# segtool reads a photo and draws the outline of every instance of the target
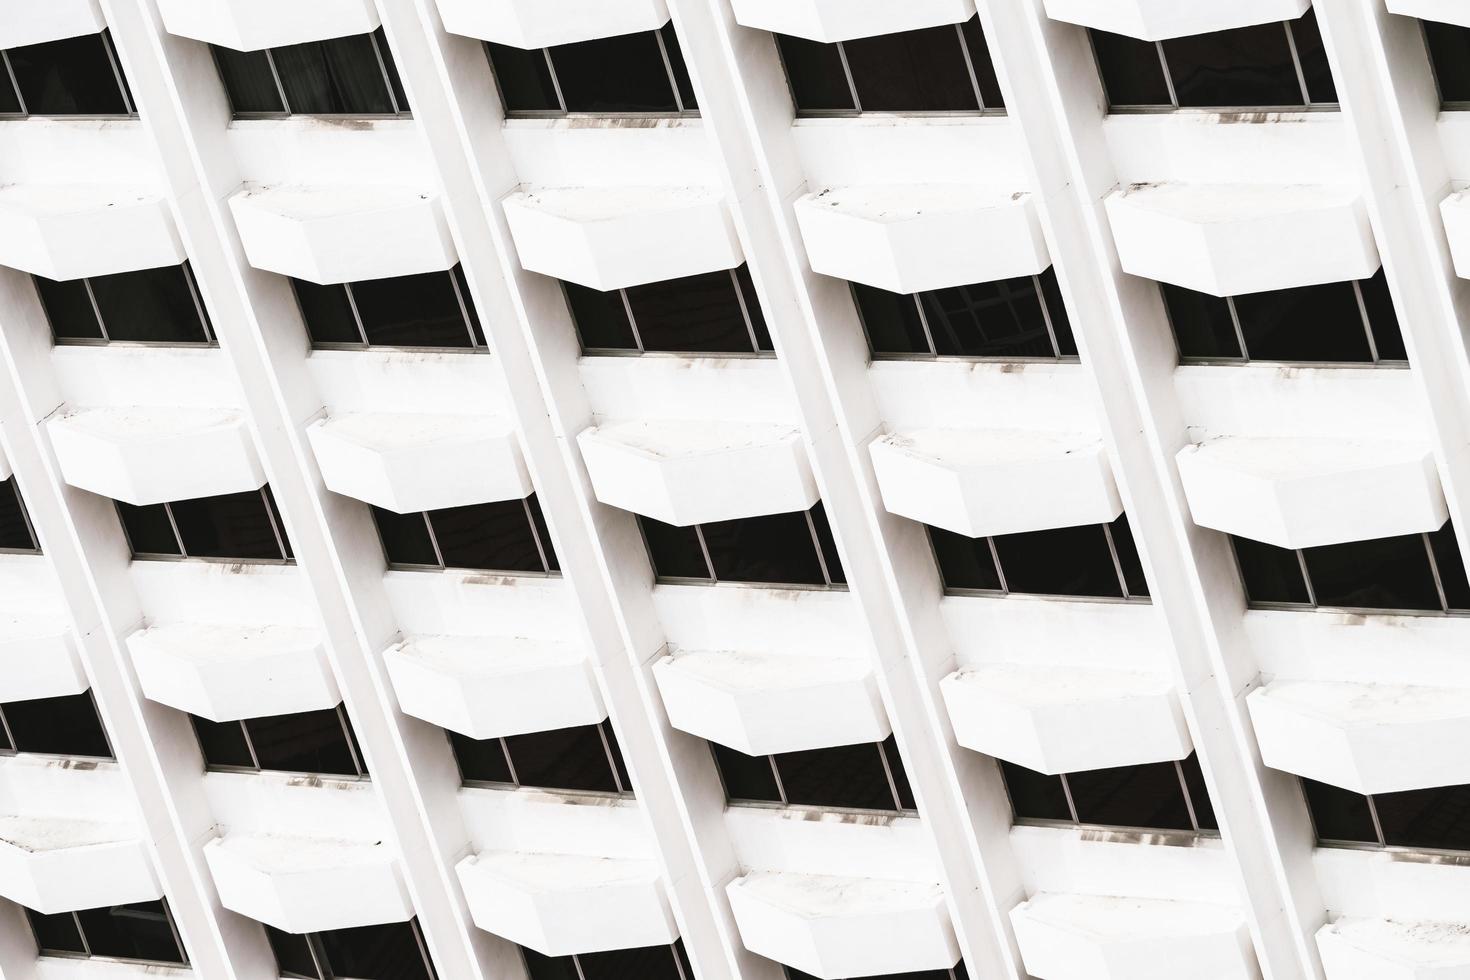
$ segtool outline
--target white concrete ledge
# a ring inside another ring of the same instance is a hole
[[[845,186],[808,194],[796,201],[795,211],[813,271],[903,294],[1039,274],[1052,264],[1030,194],[1013,189],[961,184]]]
[[[56,816],[0,815],[0,897],[45,914],[156,900],[162,895],[145,843],[129,827],[104,821]]]
[[[893,514],[973,538],[1082,525],[1112,523],[1124,510],[1104,446],[1096,435],[1005,430],[966,430],[928,429],[894,433],[875,440],[869,447],[885,508]]]
[[[457,263],[457,255],[437,195],[414,188],[391,186],[246,186],[228,199],[249,262],[255,268],[324,285],[449,270]]]
[[[326,486],[334,492],[401,514],[525,498],[534,491],[513,427],[508,421],[490,416],[431,414],[352,413],[319,420],[306,430]]]
[[[69,624],[64,616],[45,612],[31,614],[19,609],[0,609],[0,703],[75,695],[86,691],[90,685],[80,660]]]
[[[166,201],[151,189],[101,184],[13,184],[0,187],[0,265],[61,281],[182,264],[186,256]]]
[[[1050,18],[1150,41],[1195,35],[1279,21],[1293,20],[1303,15],[1310,6],[1311,0],[1165,0],[1045,0],[1046,13]]]
[[[1235,908],[1171,900],[1042,893],[1011,910],[1010,917],[1028,974],[1041,980],[1215,980],[1258,980],[1259,976],[1246,920]]]
[[[1170,183],[1137,184],[1114,191],[1104,200],[1122,267],[1128,273],[1218,296],[1225,296],[1367,278],[1375,274],[1381,262],[1360,192],[1355,188],[1309,185],[1250,185]]]
[[[49,419],[47,427],[63,477],[71,486],[138,506],[257,490],[267,481],[242,414],[235,409],[123,407],[69,409]]]
[[[725,886],[745,949],[824,980],[884,974],[950,969],[961,957],[940,886],[931,883],[776,872],[751,872]]]
[[[940,686],[957,740],[964,747],[1046,774],[1056,774],[1185,759],[1194,747],[1172,682],[1165,675],[1105,668],[1050,665],[993,664],[965,668],[943,679]]]
[[[144,695],[151,700],[217,722],[224,722],[334,708],[342,699],[320,635],[316,630],[282,626],[235,626],[204,624],[175,624],[147,627],[130,635],[126,641]]]
[[[462,859],[455,867],[475,924],[486,931],[549,956],[557,956],[671,944],[679,935],[656,861],[606,858],[580,855],[486,851]]]
[[[743,26],[825,42],[833,42],[964,22],[975,14],[975,0],[904,0],[900,4],[882,0],[733,0],[736,19]]]
[[[173,34],[219,45],[239,51],[248,51],[370,33],[381,24],[372,0],[313,0],[304,4],[298,0],[159,0],[159,7],[166,29]]]
[[[521,265],[527,270],[604,291],[735,268],[743,262],[743,253],[721,192],[699,187],[621,187],[613,188],[553,188],[513,193],[502,202]]]
[[[59,40],[102,32],[107,26],[97,0],[0,0],[0,50]]]
[[[820,498],[799,429],[781,424],[665,421],[607,423],[583,431],[577,438],[598,500],[602,503],[678,526],[808,510]]]
[[[1329,980],[1466,980],[1470,975],[1470,930],[1461,922],[1428,922],[1344,917],[1317,930],[1316,940]]]
[[[400,706],[405,713],[474,739],[496,738],[600,723],[608,715],[585,651],[571,644],[511,637],[416,636],[392,646],[383,656]]]
[[[667,656],[654,665],[654,674],[671,724],[677,729],[753,756],[883,741],[892,732],[870,664],[865,659],[700,651]]]
[[[1183,449],[1176,458],[1194,524],[1286,548],[1294,549],[1435,531],[1449,518],[1432,451],[1414,444],[1344,439],[1224,437]]]
[[[385,841],[359,841],[234,832],[208,842],[203,851],[222,905],[236,913],[294,934],[405,921],[413,917],[414,910],[390,846]]]
[[[1470,27],[1470,8],[1460,0],[1387,0],[1387,8],[1391,13],[1455,25]]]
[[[1276,680],[1250,693],[1247,702],[1265,765],[1366,795],[1470,783],[1470,756],[1462,749],[1470,740],[1470,691],[1462,689],[1320,681]]]
[[[670,18],[665,0],[496,0],[436,0],[444,26],[449,32],[529,50],[660,29]]]

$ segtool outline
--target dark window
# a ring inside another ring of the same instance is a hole
[[[1145,599],[1149,593],[1126,514],[1107,525],[1087,525],[973,539],[936,527],[928,529],[947,593],[991,592],[1100,598]]]
[[[936,970],[912,972],[901,974],[874,976],[862,978],[862,980],[968,980],[968,976],[963,960],[948,970]],[[794,968],[788,966],[783,968],[788,980],[816,980],[818,979]]]
[[[1038,358],[1052,359],[1077,357],[1077,348],[1053,270],[1049,268],[1039,275],[935,290],[907,296],[853,282],[852,289],[872,352],[876,357],[921,355],[1008,359]]]
[[[5,72],[0,78],[0,114],[48,116],[89,116],[132,115],[136,112],[109,32],[105,32],[12,48],[0,52]]]
[[[287,933],[267,925],[263,927],[276,958],[280,975],[298,980],[329,980],[341,977],[351,977],[357,980],[435,980],[437,975],[416,920],[303,934]]]
[[[900,812],[917,810],[893,735],[882,743],[866,743],[756,757],[714,743],[710,743],[730,803],[751,802]]]
[[[673,945],[637,948],[555,957],[549,957],[527,948],[521,948],[529,980],[697,980],[681,940],[676,940]]]
[[[23,701],[16,701],[0,704],[0,734],[6,750],[15,752],[111,759],[114,755],[90,690],[80,694]]]
[[[643,114],[698,114],[692,83],[671,22],[662,29],[578,42],[529,51],[489,42],[485,47],[499,86],[505,110],[510,115],[562,115],[574,112],[614,115]]]
[[[131,961],[187,965],[188,959],[165,902],[160,900],[47,915],[26,909],[40,954],[73,957],[101,957]]]
[[[374,347],[456,349],[483,348],[487,345],[461,267],[452,270],[325,286],[295,279],[291,280],[314,348],[360,348]]]
[[[746,265],[737,268],[605,292],[571,283],[562,283],[585,353],[626,352],[659,352],[709,354],[770,353],[774,348]]]
[[[135,558],[184,558],[287,562],[294,560],[270,487],[259,490],[144,506],[117,502],[116,506]]]
[[[344,705],[336,708],[227,722],[215,722],[195,716],[191,717],[206,764],[212,768],[291,772],[348,777],[364,777],[369,775]]]
[[[599,724],[489,739],[477,740],[452,732],[448,733],[464,782],[468,784],[487,783],[534,787],[553,790],[631,794],[632,790],[618,743],[610,721],[605,720]]]
[[[0,482],[0,552],[40,553],[40,546],[35,535],[15,478],[13,476]]]
[[[1143,41],[1095,30],[1091,31],[1096,60],[1111,109],[1254,108],[1336,107],[1337,96],[1315,14],[1311,9],[1299,19],[1152,42]]]
[[[810,511],[771,515],[678,528],[640,515],[639,519],[657,579],[825,586],[842,586],[846,581],[821,502]]]
[[[1004,111],[1004,104],[978,16],[963,24],[945,25],[827,44],[778,34],[776,38],[798,115],[869,112],[961,112]]]
[[[390,567],[429,568],[462,568],[515,573],[555,574],[560,569],[537,498],[534,493],[527,498],[400,515],[374,506],[372,510]]]
[[[168,345],[213,344],[212,331],[187,262],[181,265],[60,282],[37,276],[33,278],[57,343],[119,342]]]
[[[1447,109],[1470,109],[1470,28],[1427,20],[1422,22],[1429,55],[1437,82],[1442,106]]]
[[[1041,774],[1002,760],[1001,769],[1016,819],[1158,830],[1215,831],[1219,829],[1197,757],[1192,754],[1182,761],[1154,763],[1056,775]]]
[[[1221,298],[1167,284],[1161,285],[1182,361],[1269,361],[1406,365],[1405,347],[1384,273],[1381,269],[1372,278]]]
[[[1319,840],[1325,842],[1362,843],[1421,849],[1470,850],[1470,786],[1462,785],[1413,790],[1367,796],[1303,778],[1302,784]]]
[[[382,28],[370,33],[247,52],[216,46],[212,47],[221,77],[236,117],[294,115],[408,115],[410,110]]]
[[[1325,607],[1373,611],[1461,613],[1470,612],[1470,587],[1452,525],[1448,523],[1434,532],[1292,550],[1233,536],[1232,540],[1249,602],[1257,606]]]

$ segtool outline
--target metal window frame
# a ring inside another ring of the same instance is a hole
[[[394,562],[389,556],[387,545],[375,515],[373,523],[384,557],[387,569],[397,571],[488,574],[512,577],[537,578],[560,578],[562,573],[550,568],[547,551],[541,540],[539,531],[530,510],[529,497],[521,498],[525,503],[524,513],[543,566],[543,571],[532,571],[480,568],[465,566],[449,566],[445,561],[431,517],[432,511],[415,512],[422,515],[438,564],[434,565]]]
[[[930,553],[939,574],[944,596],[987,598],[1009,598],[1014,597],[1046,599],[1056,601],[1105,603],[1152,604],[1152,596],[1130,594],[1111,534],[1111,524],[1081,525],[1103,527],[1118,579],[1122,596],[1097,596],[1020,592],[1011,592],[992,534],[985,537],[1001,586],[1000,590],[966,588],[951,586],[944,579],[943,567],[939,560],[932,533],[926,533]],[[925,525],[927,531],[937,530],[933,526]],[[972,542],[981,538],[972,538]]]
[[[283,110],[278,112],[250,111],[243,112],[235,109],[224,81],[224,73],[218,71],[218,58],[214,55],[217,45],[210,44],[211,55],[215,57],[216,69],[231,105],[231,119],[240,121],[261,120],[276,120],[297,116],[325,119],[360,119],[379,120],[412,118],[411,108],[399,106],[396,92],[387,68],[387,62],[377,36],[382,27],[361,35],[343,35],[347,37],[366,36],[370,39],[379,68],[380,77],[385,87],[389,102],[395,107],[392,113],[305,113],[292,110],[274,55],[276,50],[287,45],[280,45],[259,50],[265,55]],[[340,38],[329,38],[316,41],[299,42],[305,44],[320,44]]]
[[[508,744],[508,736],[499,736],[489,739],[471,741],[494,741],[499,744],[511,776],[511,782],[470,778],[466,776],[457,752],[454,748],[453,734],[459,734],[463,739],[471,737],[445,729],[444,733],[454,759],[462,787],[495,790],[528,788],[545,790],[561,796],[592,798],[606,800],[628,800],[636,798],[632,786],[625,786],[613,756],[611,740],[603,726],[612,724],[609,717],[595,725],[598,729],[614,785],[620,788],[612,791],[538,787],[521,781],[514,759]]]
[[[16,478],[12,476],[0,482],[0,488],[8,485],[15,498],[32,545],[31,549],[0,548],[0,554],[33,555],[39,555],[44,554],[38,535]]]
[[[934,363],[1060,364],[1081,364],[1080,354],[1061,354],[1053,318],[1038,274],[1030,277],[1037,296],[1052,345],[1053,356],[942,355],[938,354],[930,324],[921,299],[924,293],[894,294],[909,297],[914,301],[930,352],[885,352],[877,350],[873,340],[873,335],[855,289],[856,283],[848,282],[849,290],[868,348],[871,361],[894,361]],[[989,283],[977,283],[965,285],[984,285]]]
[[[24,916],[39,957],[91,961],[132,965],[149,970],[155,967],[177,970],[191,968],[191,962],[166,896],[158,898],[179,956],[179,960],[164,960],[100,955],[93,952],[78,910],[62,913],[71,916],[83,948],[81,952],[69,950],[56,950],[43,947],[35,931],[32,915]],[[27,907],[28,912],[37,915],[45,915]]]
[[[101,40],[126,110],[122,113],[83,113],[39,114],[31,112],[19,85],[9,54],[9,49],[0,50],[0,58],[20,109],[19,113],[2,113],[0,118],[15,119],[31,118],[81,120],[138,119],[139,114],[125,81],[109,28],[105,28],[97,33]]]
[[[883,750],[883,742],[854,744],[870,745],[878,752],[893,803],[892,809],[869,808],[790,803],[775,754],[766,755],[780,799],[776,801],[738,798],[731,795],[712,743],[707,741],[726,802],[727,806],[773,809],[777,808],[819,813],[864,814],[884,814],[889,816],[912,817],[919,815],[919,810],[904,807],[901,802],[891,764]]]
[[[343,737],[347,745],[356,773],[332,773],[266,768],[261,765],[247,722],[254,719],[240,719],[238,723],[252,762],[250,767],[212,763],[205,759],[205,771],[212,772],[249,774],[272,773],[315,777],[325,782],[369,782],[372,778],[360,754],[356,740],[345,711],[345,702],[340,702],[332,709],[336,712]],[[197,726],[194,730],[196,743],[199,743]],[[200,743],[201,757],[204,748]]]
[[[470,344],[466,347],[453,347],[418,345],[390,345],[374,344],[368,339],[352,286],[352,282],[330,284],[342,287],[346,293],[349,307],[361,341],[357,343],[347,342],[320,342],[313,337],[310,323],[295,285],[296,280],[292,277],[292,296],[306,330],[309,347],[314,351],[361,351],[423,353],[488,354],[489,346],[480,344],[469,311],[473,298],[465,295],[454,272],[460,263],[444,271],[449,278]]]

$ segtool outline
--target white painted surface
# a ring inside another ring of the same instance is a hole
[[[488,0],[437,0],[437,6],[446,30],[458,34],[529,50],[660,29],[670,18],[665,0]]]
[[[743,26],[825,42],[839,41],[963,22],[974,15],[975,0],[909,0],[901,4],[892,4],[879,0],[734,0],[733,5],[736,18]]]
[[[1051,18],[1146,40],[1156,40],[1208,33],[1277,21],[1295,20],[1308,9],[1312,0],[1199,0],[1184,4],[1163,0],[1046,0],[1046,12]]]
[[[381,22],[371,0],[314,0],[306,4],[292,0],[159,0],[165,27],[170,33],[242,51],[250,51],[370,33],[378,28]]]

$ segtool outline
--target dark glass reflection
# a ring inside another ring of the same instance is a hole
[[[805,512],[798,512],[711,523],[701,526],[705,542],[717,579],[721,581],[822,585],[827,584]]]
[[[10,702],[1,706],[16,752],[68,756],[112,758],[111,748],[90,691],[75,695]]]
[[[619,790],[615,774],[609,760],[609,747],[604,744],[601,726],[591,725],[509,737],[505,740],[519,785],[561,790],[615,792]]]
[[[775,758],[787,802],[791,804],[866,809],[897,810],[894,790],[890,785],[880,747],[876,744],[862,744],[778,754]]]
[[[408,112],[401,82],[382,28],[372,33],[290,45],[257,52],[237,52],[221,47],[214,47],[215,58],[234,112],[238,115],[283,113],[321,115],[390,115]]]
[[[1368,362],[1373,360],[1353,282],[1339,282],[1327,284],[1237,296],[1234,301],[1246,347],[1252,359],[1291,361]]]
[[[662,523],[651,518],[641,517],[640,524],[657,578],[682,578],[709,579],[713,577],[713,573],[706,560],[698,530],[693,527],[678,527]]]
[[[110,38],[104,32],[8,49],[7,58],[26,111],[32,115],[51,116],[78,115],[127,115],[131,110],[121,83],[121,67],[110,49]]]
[[[863,111],[977,111],[980,107],[957,25],[943,26],[856,39],[842,44]]]
[[[1303,551],[1308,573],[1319,605],[1355,608],[1418,610],[1440,610],[1442,606],[1421,535],[1395,537],[1311,548]]]
[[[34,552],[40,549],[33,535],[15,478],[13,476],[0,482],[0,550]]]
[[[85,910],[77,913],[92,956],[159,962],[184,963],[185,958],[178,944],[162,900]]]
[[[1302,91],[1285,26],[1279,22],[1166,40],[1163,45],[1179,106],[1186,107],[1285,106],[1303,104]]]
[[[1014,593],[1069,596],[1104,597],[1124,597],[1105,532],[1100,524],[1080,527],[1055,529],[993,537],[993,541],[1008,591]]]
[[[284,530],[278,527],[266,494],[259,490],[173,502],[169,506],[185,552],[189,557],[246,560],[282,560],[286,558],[277,535],[284,537]]]
[[[1067,774],[1078,822],[1084,823],[1157,829],[1192,830],[1193,826],[1177,769],[1173,761]]]
[[[325,931],[314,934],[334,977],[350,977],[356,980],[432,980],[433,976],[426,961],[426,952],[413,922],[393,922],[368,926]]]
[[[1169,84],[1155,43],[1097,30],[1089,31],[1109,105],[1114,108],[1141,106],[1171,106],[1172,102]]]
[[[1420,22],[1423,29],[1442,104],[1447,108],[1462,108],[1461,103],[1470,103],[1470,28],[1425,20]]]
[[[660,48],[658,36],[653,32],[643,32],[556,46],[550,49],[550,56],[567,112],[628,113],[633,112],[670,113],[678,110],[675,94]]]
[[[1000,766],[1015,817],[1022,819],[1069,821],[1073,819],[1067,800],[1065,788],[1061,776],[1044,774],[1001,760]]]
[[[1253,603],[1283,603],[1304,604],[1310,602],[1310,597],[1302,571],[1300,559],[1295,551],[1239,537],[1233,537],[1232,541],[1249,601]]]

